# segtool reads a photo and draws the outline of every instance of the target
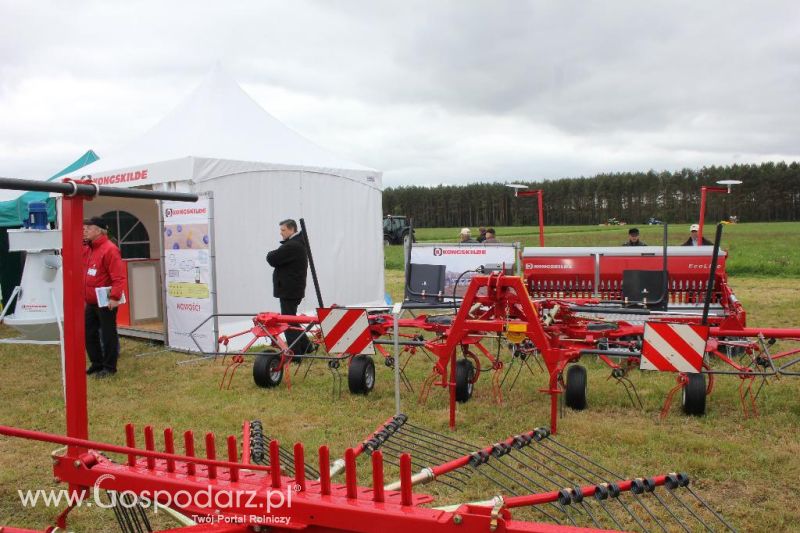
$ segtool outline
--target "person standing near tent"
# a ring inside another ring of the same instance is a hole
[[[86,373],[101,379],[117,373],[117,361],[119,354],[119,341],[116,322],[118,306],[124,298],[123,289],[126,277],[126,268],[118,248],[107,236],[107,225],[99,216],[83,221],[83,237],[85,244],[83,254],[84,263],[85,333],[86,350],[90,361],[90,366]],[[99,306],[98,290],[102,288],[110,288],[107,295],[107,305]]]
[[[279,226],[281,240],[281,245],[276,249],[269,252],[266,257],[268,264],[274,268],[273,275],[273,296],[279,299],[281,315],[296,315],[298,307],[305,295],[308,261],[302,234],[298,233],[297,223],[291,219],[280,221]],[[306,336],[299,331],[289,329],[285,334],[287,343],[294,353],[304,354],[309,350],[310,344]]]

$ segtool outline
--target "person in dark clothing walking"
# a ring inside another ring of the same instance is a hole
[[[126,269],[117,246],[107,238],[107,225],[99,216],[84,221],[83,230],[83,237],[85,244],[83,253],[84,265],[85,333],[86,350],[91,363],[86,373],[101,378],[115,374],[117,370],[117,361],[119,354],[119,342],[116,321],[118,307],[124,297],[123,292],[126,276]],[[110,287],[107,306],[99,307],[97,288]]]
[[[627,241],[622,246],[648,246],[644,242],[639,239],[639,230],[636,228],[631,228],[628,232],[629,237]]]
[[[273,275],[273,296],[279,299],[281,315],[296,315],[298,307],[305,295],[308,262],[303,237],[298,231],[296,222],[290,218],[279,223],[281,239],[281,245],[276,249],[269,252],[266,257],[268,264],[274,268]],[[306,335],[296,330],[287,330],[285,334],[287,343],[294,353],[306,353],[312,347]]]

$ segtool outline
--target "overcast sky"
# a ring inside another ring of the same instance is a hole
[[[800,2],[484,1],[184,1],[0,1],[0,176],[30,178],[51,176],[91,147],[99,156],[143,134],[193,90],[219,61],[262,107],[299,133],[342,156],[383,171],[385,186],[548,179],[629,170],[697,168],[707,165],[800,159]]]

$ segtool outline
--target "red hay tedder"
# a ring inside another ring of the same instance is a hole
[[[349,389],[354,393],[368,393],[374,384],[375,365],[370,355],[376,353],[391,367],[393,358],[382,345],[389,344],[396,321],[403,338],[397,341],[407,351],[421,350],[433,355],[434,366],[419,395],[424,401],[433,385],[449,390],[451,401],[451,426],[455,426],[455,403],[469,401],[475,383],[483,370],[493,372],[493,395],[499,403],[502,399],[500,375],[505,364],[499,352],[493,354],[485,345],[487,339],[504,338],[510,349],[510,368],[519,361],[540,356],[550,377],[545,392],[551,396],[551,430],[556,433],[559,394],[570,408],[581,410],[587,405],[587,370],[577,362],[584,356],[598,356],[611,370],[610,377],[621,382],[633,402],[642,405],[629,374],[632,368],[672,373],[678,377],[664,404],[662,415],[667,413],[673,396],[680,390],[683,412],[702,416],[715,374],[731,375],[740,378],[739,392],[745,416],[757,413],[755,401],[767,377],[795,375],[798,348],[773,353],[776,340],[799,340],[800,328],[747,328],[745,311],[730,288],[725,269],[727,254],[716,246],[699,247],[640,247],[526,248],[522,258],[524,278],[496,273],[474,276],[454,314],[395,319],[395,315],[356,309],[342,311],[361,318],[362,326],[351,335],[362,341],[354,350],[343,349],[337,356],[295,355],[279,335],[290,328],[312,331],[319,343],[332,344],[319,317],[261,313],[253,318],[253,328],[220,339],[223,346],[236,336],[251,335],[246,349],[267,338],[274,351],[256,356],[253,368],[254,381],[262,387],[278,386],[290,361],[297,358],[321,358],[338,367],[339,361],[347,361]],[[362,351],[371,339],[376,345],[372,352]],[[244,352],[238,352],[234,364],[244,363]],[[355,318],[346,325],[357,327]]]

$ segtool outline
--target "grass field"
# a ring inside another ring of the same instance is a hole
[[[559,441],[589,455],[610,468],[630,476],[680,471],[691,474],[695,488],[741,531],[800,531],[800,517],[793,489],[800,476],[800,378],[771,380],[759,400],[760,417],[744,418],[738,402],[738,378],[719,379],[704,418],[682,417],[676,404],[665,420],[658,417],[666,392],[674,385],[674,376],[635,372],[633,377],[644,403],[643,411],[632,407],[623,390],[608,378],[608,370],[593,361],[585,361],[589,369],[589,409],[581,412],[567,411],[560,423]],[[118,376],[104,381],[89,380],[90,435],[94,439],[122,445],[124,441],[123,425],[128,422],[181,431],[192,428],[197,435],[214,430],[219,437],[241,433],[241,420],[262,418],[267,432],[287,443],[302,440],[310,448],[329,443],[334,456],[358,442],[394,411],[392,373],[382,365],[377,365],[377,386],[369,397],[351,396],[346,391],[336,400],[332,396],[330,375],[323,365],[315,365],[304,382],[298,375],[292,390],[256,388],[247,367],[236,373],[231,390],[217,390],[223,367],[218,363],[175,365],[189,357],[133,340],[123,340]],[[726,227],[725,246],[730,248],[731,284],[747,310],[751,326],[800,326],[798,279],[800,272],[800,224],[742,224]],[[65,432],[57,348],[0,345],[0,424],[59,433]],[[501,407],[492,402],[488,380],[480,378],[471,401],[459,406],[457,439],[486,444],[549,422],[547,403],[538,389],[546,384],[545,375],[536,369],[535,375],[522,376]],[[0,437],[0,524],[39,528],[51,523],[55,510],[42,507],[22,509],[16,490],[54,487],[48,454],[57,446]],[[619,244],[625,238],[626,227],[548,228],[548,245]],[[447,433],[446,394],[436,387],[425,405],[418,404],[415,394],[403,393],[403,408],[416,423]],[[93,508],[74,511],[71,525],[77,531],[105,531],[114,525],[111,514]],[[402,294],[401,247],[387,247],[386,287],[396,300]],[[437,503],[462,501],[494,495],[478,492],[453,495],[433,485],[421,490],[439,495]],[[451,242],[458,229],[418,229],[418,240]],[[409,364],[408,373],[417,390],[432,365],[419,356]],[[532,228],[498,228],[500,240],[534,242]],[[659,227],[642,227],[644,241],[658,244]],[[0,336],[11,336],[13,331],[0,326]]]

